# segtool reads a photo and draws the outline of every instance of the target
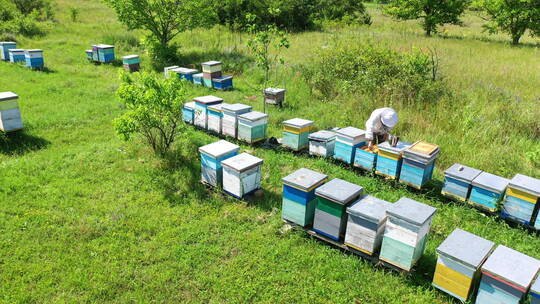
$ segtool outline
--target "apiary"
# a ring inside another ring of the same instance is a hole
[[[192,125],[194,124],[194,116],[195,106],[195,102],[188,102],[183,105],[182,113],[184,122],[185,122]]]
[[[252,111],[252,107],[247,105],[237,103],[235,104],[226,104],[222,106],[222,115],[223,113],[222,122],[222,134],[233,137],[233,138],[237,138],[238,130],[238,116]]]
[[[31,50],[26,50],[24,51],[26,64],[26,67],[33,69],[41,69],[44,67],[44,63],[43,50],[39,49],[29,49]]]
[[[302,168],[287,176],[282,179],[283,187],[282,218],[286,220],[294,223],[303,227],[312,226],[314,217],[316,201],[315,196],[315,190],[327,181],[327,175],[318,172],[303,168]]]
[[[505,178],[485,172],[483,172],[473,179],[471,193],[468,202],[476,207],[489,212],[495,212],[504,194],[506,187],[508,186],[509,180]]]
[[[282,106],[285,96],[286,91],[285,89],[275,88],[268,88],[264,90],[264,92],[265,100],[266,104],[277,105]]]
[[[5,132],[12,132],[20,130],[23,128],[23,124],[17,100],[18,100],[19,96],[12,92],[2,92],[0,95],[0,131]]]
[[[185,80],[189,82],[193,82],[193,76],[199,72],[198,70],[194,69],[180,67],[173,70],[181,80]]]
[[[468,301],[476,293],[477,284],[480,277],[480,269],[482,265],[489,256],[495,247],[495,243],[460,229],[455,229],[437,249],[438,258],[432,285],[446,293],[464,302]]]
[[[530,304],[540,304],[540,276],[538,276],[533,284],[530,289]]]
[[[196,73],[198,74],[193,74],[193,82],[194,84],[203,86],[204,85],[203,80],[203,73]]]
[[[245,141],[248,143],[255,143],[266,139],[267,135],[267,131],[268,115],[260,112],[252,111],[238,116],[238,139]]]
[[[309,142],[309,151],[310,155],[325,157],[330,157],[334,155],[334,150],[335,146],[336,136],[335,132],[324,130],[312,133],[308,136]]]
[[[360,196],[363,194],[363,187],[348,182],[340,179],[333,179],[333,180],[317,188],[315,192],[317,202],[314,217],[313,230],[322,235],[337,241],[342,241],[345,235],[347,220],[347,215],[346,208]]]
[[[164,74],[165,78],[170,78],[171,74],[171,71],[175,69],[179,68],[179,66],[168,66],[170,67],[165,67],[164,70]]]
[[[283,139],[282,143],[285,147],[293,150],[294,151],[299,151],[309,147],[309,135],[313,127],[314,122],[312,121],[298,118],[294,118],[283,122]]]
[[[540,197],[540,180],[520,174],[516,174],[510,181],[507,188],[501,213],[501,217],[510,219],[525,225],[529,225],[534,226],[534,217]]]
[[[97,45],[93,45],[92,47],[93,57],[93,61],[98,62],[105,63],[109,63],[114,61],[115,59],[115,51],[114,46],[110,45],[103,44],[99,44]]]
[[[233,89],[233,76],[220,76],[216,77],[212,77],[212,85],[214,89],[224,91]]]
[[[4,61],[8,61],[10,60],[9,51],[11,49],[16,49],[16,42],[0,42],[0,59]]]
[[[403,161],[401,171],[399,175],[399,181],[410,186],[417,189],[421,189],[427,182],[431,180],[435,167],[435,162],[439,155],[440,151],[439,146],[422,141],[418,141],[403,151]]]
[[[376,167],[376,173],[383,176],[393,179],[398,180],[401,172],[402,165],[403,161],[403,153],[406,149],[410,147],[409,143],[399,141],[395,147],[393,147],[387,142],[378,145],[378,153]]]
[[[208,130],[217,134],[221,134],[222,132],[222,119],[223,115],[222,110],[222,106],[225,104],[221,103],[223,104],[218,104],[209,106],[208,109]]]
[[[9,61],[12,63],[24,62],[26,61],[25,56],[25,50],[23,49],[9,49]]]
[[[524,298],[540,268],[540,261],[505,246],[499,245],[488,258],[481,268],[482,275],[479,289],[475,303],[480,304],[490,304],[494,303],[501,304],[519,304]]]
[[[381,246],[387,218],[386,211],[391,205],[391,203],[366,194],[353,204],[347,208],[348,218],[344,244],[350,247],[370,255],[377,255]]]
[[[366,138],[365,131],[357,128],[351,127],[347,127],[342,129],[341,129],[336,132],[336,141],[334,153],[334,158],[344,162],[348,164],[352,164],[355,158],[355,152],[356,148],[366,145]]]
[[[243,153],[226,160],[222,162],[223,170],[223,188],[225,192],[234,197],[240,199],[252,193],[261,188],[262,165],[263,160],[247,153]]]
[[[368,171],[373,171],[376,166],[378,148],[375,144],[371,149],[368,144],[363,146],[356,149],[354,162],[354,166],[361,168]]]
[[[208,106],[219,104],[223,102],[223,99],[213,96],[204,96],[202,97],[197,97],[193,99],[195,103],[194,120],[194,125],[198,127],[203,129],[207,129],[208,119]]]
[[[122,58],[123,64],[123,68],[127,71],[131,72],[135,72],[140,70],[140,57],[137,55],[129,55],[127,56],[123,56]]]
[[[445,177],[444,184],[442,191],[442,194],[447,197],[460,201],[465,202],[468,200],[472,186],[472,181],[483,172],[480,170],[476,169],[459,164],[454,164],[444,172]]]
[[[436,212],[436,208],[430,206],[408,198],[402,198],[387,209],[388,218],[386,224],[379,259],[406,271],[410,271],[421,257],[425,249],[433,217]]]
[[[216,187],[222,184],[223,176],[222,161],[228,159],[237,155],[240,149],[237,145],[231,143],[224,140],[220,140],[211,144],[200,147],[199,150],[201,158],[201,177],[203,182],[209,185]]]

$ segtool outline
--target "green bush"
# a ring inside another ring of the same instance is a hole
[[[40,11],[34,10],[28,14],[24,14],[18,9],[16,4],[11,0],[0,0],[0,36],[5,37],[15,37],[16,35],[33,36],[44,34],[43,28],[39,21],[40,17]]]
[[[24,15],[28,15],[35,14],[38,20],[44,21],[45,20],[50,20],[54,18],[54,12],[52,4],[50,0],[11,0],[15,5],[20,12]]]
[[[316,95],[323,99],[332,99],[343,93],[358,93],[366,94],[379,99],[411,103],[416,101],[423,102],[438,101],[446,92],[446,88],[443,82],[436,78],[437,63],[430,55],[417,51],[410,53],[402,53],[369,44],[351,47],[338,47],[324,50],[317,54],[315,62],[302,68],[304,77]]]

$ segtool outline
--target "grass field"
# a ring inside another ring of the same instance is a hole
[[[252,302],[275,303],[452,303],[453,299],[430,287],[436,258],[435,249],[453,229],[458,227],[540,259],[540,240],[538,235],[445,199],[438,194],[440,183],[435,181],[427,191],[420,192],[355,171],[335,163],[284,152],[246,146],[241,147],[264,159],[263,198],[240,202],[200,186],[197,147],[217,139],[194,129],[175,143],[176,157],[160,162],[140,142],[124,143],[116,137],[111,121],[123,112],[113,93],[118,85],[118,66],[95,66],[87,62],[83,52],[94,43],[116,43],[118,56],[144,52],[136,42],[141,33],[129,33],[117,22],[113,12],[97,1],[58,0],[57,21],[44,38],[19,39],[20,48],[44,48],[48,72],[37,72],[0,62],[0,90],[18,93],[26,131],[0,143],[0,303],[178,303],[182,302],[241,303]],[[380,104],[353,94],[322,102],[310,95],[310,90],[299,75],[298,65],[310,63],[318,49],[370,41],[400,50],[435,48],[441,57],[442,73],[457,97],[451,102],[411,106],[391,104],[400,111],[401,123],[396,132],[408,141],[423,139],[439,144],[443,152],[436,175],[440,181],[444,169],[456,161],[511,178],[517,172],[540,178],[540,80],[539,41],[526,36],[523,47],[510,47],[505,36],[487,36],[481,32],[479,19],[469,14],[465,20],[467,27],[444,27],[442,36],[425,38],[416,22],[397,23],[381,15],[378,7],[370,6],[375,22],[370,28],[332,27],[319,31],[291,35],[292,47],[284,53],[288,65],[278,77],[288,91],[288,106],[282,110],[270,108],[271,136],[280,136],[280,122],[293,116],[315,120],[319,128],[353,125],[362,127],[370,112]],[[381,268],[307,237],[302,231],[284,231],[280,216],[281,178],[302,166],[362,185],[367,193],[393,202],[405,195],[438,208],[427,250],[413,274],[403,275]],[[250,86],[262,77],[253,67],[242,43],[247,38],[218,28],[188,32],[178,37],[184,57],[182,65],[216,59],[226,61],[226,69],[235,72],[235,92],[219,93],[194,87],[192,96],[215,94],[230,102],[250,103],[259,110],[263,106]],[[68,20],[69,6],[81,8],[81,21],[74,23]],[[149,65],[143,54],[143,69],[149,69]]]

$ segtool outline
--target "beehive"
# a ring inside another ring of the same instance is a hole
[[[354,166],[370,171],[374,170],[376,166],[378,147],[374,145],[372,149],[367,145],[362,146],[356,149],[354,162]]]
[[[310,155],[325,157],[330,157],[334,155],[334,150],[335,146],[336,136],[335,132],[324,130],[309,134],[309,151]]]
[[[208,115],[208,106],[219,104],[223,102],[223,99],[211,95],[209,96],[197,97],[193,99],[195,103],[194,121],[194,125],[198,127],[203,129],[207,129]]]
[[[203,86],[204,85],[203,80],[203,73],[196,73],[198,74],[193,74],[193,82],[194,84]]]
[[[25,55],[26,67],[33,69],[42,69],[44,66],[43,50],[39,49],[33,49],[29,50],[25,50],[24,53]]]
[[[266,104],[277,105],[282,105],[285,98],[286,89],[274,88],[268,88],[264,90],[265,100]]]
[[[173,70],[181,80],[185,80],[189,82],[193,82],[193,76],[198,73],[198,70],[194,69],[180,67]]]
[[[283,122],[283,139],[282,144],[287,148],[291,149],[295,151],[299,151],[309,147],[309,135],[313,127],[313,121],[298,118],[294,118]]]
[[[16,49],[16,42],[0,42],[0,59],[5,61],[9,61],[10,59],[9,54],[9,50],[12,49]]]
[[[495,247],[495,243],[460,229],[455,229],[437,249],[438,258],[432,285],[437,288],[464,302],[469,300],[475,293],[480,275],[480,268],[491,253]]]
[[[0,95],[0,131],[5,132],[12,132],[23,129],[23,125],[21,116],[17,100],[18,100],[19,96],[12,92],[2,92]]]
[[[431,180],[434,171],[436,159],[438,158],[440,150],[438,146],[436,145],[421,141],[418,141],[403,151],[403,161],[399,179],[400,183],[404,183],[417,189],[421,189],[427,182]]]
[[[23,49],[9,49],[9,61],[13,63],[24,62],[25,62],[25,50]]]
[[[342,161],[348,164],[352,164],[354,160],[355,156],[355,152],[356,148],[366,145],[366,138],[365,131],[357,128],[351,127],[347,127],[342,129],[341,129],[336,132],[336,141],[334,153],[334,158]]]
[[[436,212],[435,208],[408,198],[402,198],[387,209],[387,213],[388,217],[383,238],[380,256],[380,260],[407,271],[411,270],[423,254],[427,241],[433,217]]]
[[[252,107],[244,104],[237,103],[235,104],[227,104],[222,107],[222,111],[223,115],[222,120],[222,134],[233,137],[233,138],[237,138],[238,130],[238,116],[250,112],[252,109]]]
[[[238,116],[238,139],[245,141],[248,143],[254,143],[265,140],[267,136],[267,129],[268,115],[260,112],[252,111]]]
[[[378,145],[378,151],[376,167],[376,173],[383,176],[393,179],[399,179],[399,174],[400,176],[403,160],[403,152],[411,145],[408,143],[399,141],[395,147],[393,147],[387,142]]]
[[[347,217],[346,208],[361,195],[363,194],[363,187],[348,182],[340,179],[333,179],[333,180],[317,188],[315,191],[317,202],[316,206],[313,226],[313,230],[318,233],[329,238],[339,241],[343,240],[345,234],[347,222]]]
[[[490,304],[494,303],[501,304],[519,304],[524,298],[535,277],[540,269],[540,261],[505,246],[499,245],[488,258],[481,268],[482,276],[475,304]]]
[[[509,180],[486,172],[482,172],[473,180],[471,192],[468,202],[478,208],[491,212],[495,212],[509,182]]]
[[[525,225],[530,225],[534,226],[534,217],[540,197],[540,180],[523,175],[517,173],[509,183],[507,188],[501,213],[501,217],[511,219]]]
[[[214,89],[220,90],[224,91],[233,89],[233,76],[219,76],[217,77],[213,77],[212,80],[212,85]]]
[[[93,57],[93,61],[104,63],[109,63],[114,61],[115,59],[115,51],[114,46],[110,45],[103,44],[99,44],[97,45],[93,45],[92,47]]]
[[[127,71],[131,72],[135,72],[140,70],[140,57],[137,55],[129,55],[127,56],[123,56],[122,58],[123,64],[123,68]]]
[[[186,123],[190,124],[194,124],[194,116],[195,106],[195,102],[189,102],[183,105],[183,119]]]
[[[472,186],[472,181],[483,172],[480,170],[476,169],[459,164],[454,164],[444,172],[445,177],[444,184],[442,191],[442,194],[447,197],[460,201],[466,202],[468,200]]]
[[[90,50],[86,50],[85,52],[87,60],[89,61],[93,61],[93,53],[91,49]]]
[[[175,69],[179,68],[179,66],[168,66],[170,67],[165,67],[164,70],[164,74],[165,78],[170,78],[171,74],[171,71]]]
[[[222,119],[223,115],[222,110],[222,106],[225,104],[221,103],[223,104],[218,104],[209,106],[208,109],[208,130],[217,134],[221,134],[222,132]]]
[[[345,239],[345,245],[370,255],[375,255],[379,252],[387,219],[386,211],[391,205],[391,203],[366,194],[347,209],[348,217]]]
[[[212,73],[221,72],[222,70],[222,63],[218,61],[209,61],[201,64],[202,66],[202,72],[205,73]]]
[[[530,289],[530,304],[540,304],[540,274],[536,279],[535,284],[534,282]]]
[[[223,188],[226,193],[236,198],[242,198],[252,193],[261,188],[262,165],[263,160],[247,153],[243,153],[228,159],[222,162],[223,170]]]
[[[201,158],[201,177],[203,182],[209,185],[216,187],[222,184],[223,178],[222,161],[231,158],[238,154],[240,147],[224,140],[220,140],[211,144],[200,147],[199,150]]]
[[[327,179],[327,175],[314,171],[308,169],[302,168],[287,176],[282,179],[283,185],[283,195],[282,218],[296,224],[304,227],[313,225],[316,201],[315,196],[315,190],[320,186],[325,183]]]

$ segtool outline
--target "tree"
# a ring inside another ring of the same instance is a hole
[[[512,40],[512,44],[517,45],[524,34],[528,29],[534,35],[540,35],[540,0],[480,0],[475,3],[475,6],[486,12],[488,23],[483,26],[489,33],[493,34],[499,31],[510,34]]]
[[[453,24],[460,25],[461,23],[460,17],[468,6],[470,2],[469,0],[392,0],[385,10],[387,13],[397,19],[405,20],[422,19],[422,26],[427,36],[431,36],[432,33],[436,33],[438,26],[446,24]]]
[[[117,134],[127,141],[133,138],[134,135],[142,136],[156,154],[163,156],[169,150],[177,135],[185,129],[185,125],[182,119],[182,104],[187,98],[185,86],[185,82],[176,78],[166,79],[159,78],[150,73],[138,73],[130,74],[123,71],[121,74],[121,85],[117,91],[117,95],[128,111],[120,117],[115,119],[114,123]]]

